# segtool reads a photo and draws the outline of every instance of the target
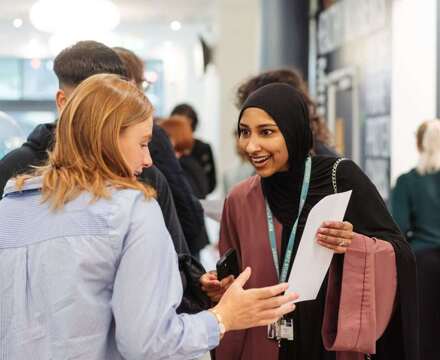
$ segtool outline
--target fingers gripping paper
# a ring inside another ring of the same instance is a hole
[[[305,227],[291,271],[288,281],[289,285],[287,292],[296,292],[300,297],[294,302],[298,302],[315,299],[318,293],[329,267],[333,256],[333,251],[322,246],[316,242],[316,235],[319,228],[324,221],[343,221],[344,217],[352,191],[329,195],[320,200],[311,210],[308,216]]]

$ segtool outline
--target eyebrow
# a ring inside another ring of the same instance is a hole
[[[257,128],[273,127],[277,127],[277,125],[275,124],[260,124],[262,125],[258,125]],[[249,126],[245,124],[241,124],[240,122],[239,126],[242,127],[250,128],[249,127]]]

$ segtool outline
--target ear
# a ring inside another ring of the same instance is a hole
[[[60,114],[64,107],[66,103],[67,99],[65,92],[61,89],[58,89],[57,93],[56,94],[56,104],[58,112],[58,114]]]

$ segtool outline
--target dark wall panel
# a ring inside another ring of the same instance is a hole
[[[262,0],[262,46],[261,61],[262,69],[265,70],[288,66],[298,68],[306,79],[308,71],[308,46],[309,40],[308,36],[309,28],[308,16],[309,10],[309,0]]]
[[[330,129],[334,132],[337,149],[345,156],[353,159],[360,165],[375,184],[384,199],[388,199],[390,191],[390,121],[391,99],[391,38],[392,0],[340,0],[327,7],[323,6],[311,20],[315,19],[318,26],[315,40],[318,47],[316,79],[309,79],[317,90],[316,95],[320,111],[328,121]]]

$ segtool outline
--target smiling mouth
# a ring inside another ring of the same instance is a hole
[[[250,159],[252,163],[256,168],[260,168],[265,166],[271,157],[272,156],[269,155],[265,156],[256,156],[250,157]]]

